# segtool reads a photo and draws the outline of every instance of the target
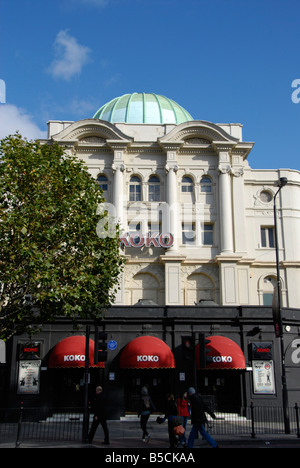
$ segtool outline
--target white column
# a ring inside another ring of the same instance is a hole
[[[125,166],[124,161],[123,150],[118,147],[113,148],[114,150],[114,160],[112,166],[114,176],[113,185],[113,202],[114,208],[115,222],[119,225],[119,229],[120,233],[124,232],[126,225],[127,206],[126,208],[125,204],[124,191],[124,176]],[[124,304],[124,273],[122,272],[119,277],[119,285],[120,287],[118,291],[114,302],[116,305],[120,305]]]
[[[233,218],[231,176],[231,164],[229,150],[232,148],[219,148],[219,217],[221,238],[220,253],[215,259],[219,264],[220,292],[220,299],[221,305],[236,305],[238,301],[237,263],[240,257],[237,257],[234,252],[233,223]]]
[[[174,237],[174,243],[172,247],[166,250],[165,254],[161,256],[161,260],[164,264],[165,268],[165,305],[178,305],[182,304],[181,277],[181,264],[184,258],[179,252],[179,243],[181,234],[180,225],[179,227],[180,206],[178,202],[178,186],[177,173],[178,169],[176,156],[180,145],[174,144],[164,148],[167,154],[166,169],[166,182],[167,188],[166,195],[167,209],[164,211],[168,221],[164,223],[168,229],[168,230]]]
[[[116,218],[116,222],[120,225],[120,229],[121,231],[125,228],[124,223],[124,200],[123,196],[124,186],[123,178],[124,166],[117,167],[113,167],[114,172],[113,191],[113,202],[115,209]]]
[[[221,244],[221,254],[228,254],[233,253],[234,248],[233,241],[233,226],[232,205],[231,182],[231,174],[230,157],[228,152],[219,152],[219,199],[220,211],[219,218],[220,222]]]
[[[246,223],[245,211],[244,188],[244,180],[243,175],[244,171],[242,165],[242,156],[236,155],[233,156],[232,173],[233,176],[232,181],[233,215],[233,227],[234,237],[235,253],[245,255],[247,252],[247,246]]]
[[[167,202],[168,206],[167,212],[169,223],[169,229],[170,233],[174,236],[174,242],[173,246],[168,250],[176,251],[178,250],[179,242],[179,237],[178,239],[179,233],[178,222],[179,218],[178,215],[179,209],[177,193],[177,169],[178,169],[177,165],[173,165],[172,167],[166,166],[167,174]]]
[[[125,220],[126,208],[124,205],[124,174],[125,169],[124,158],[124,147],[119,144],[112,144],[110,145],[114,152],[114,157],[112,165],[112,169],[114,174],[113,187],[113,206],[114,204],[116,222],[119,224],[121,233],[126,227]]]

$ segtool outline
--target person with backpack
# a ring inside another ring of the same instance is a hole
[[[187,392],[184,392],[181,397],[177,399],[177,410],[178,416],[181,416],[182,420],[182,425],[185,431],[186,431],[187,422],[190,415],[190,405],[187,396]],[[186,443],[186,439],[185,432],[183,435],[179,437],[179,440],[181,445],[185,445]]]
[[[169,436],[170,448],[174,448],[177,444],[177,438],[175,432],[174,434],[174,429],[176,422],[175,423],[175,418],[177,418],[177,406],[175,401],[174,394],[169,394],[167,395],[167,399],[165,413],[165,417],[164,419],[168,421],[168,432]]]

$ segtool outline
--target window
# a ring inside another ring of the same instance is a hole
[[[264,190],[262,192],[261,190],[260,196],[260,200],[264,203],[270,203],[272,201],[273,197],[272,193],[268,192],[270,191]]]
[[[261,229],[261,247],[273,248],[275,247],[274,234],[274,227],[272,226],[268,227],[262,226]]]
[[[151,235],[157,234],[157,233],[161,234],[161,223],[159,222],[148,222],[148,233]]]
[[[203,228],[203,234],[202,232],[203,237],[202,239],[203,245],[213,245],[213,224],[209,223],[204,223]]]
[[[267,306],[271,306],[273,301],[273,296],[277,286],[277,279],[271,276],[268,276],[263,279],[262,288],[262,301],[263,305]]]
[[[108,180],[106,176],[102,174],[101,174],[97,177],[97,181],[99,185],[99,188],[106,192],[108,191]]]
[[[129,235],[132,236],[132,242],[138,246],[141,240],[140,234],[141,228],[141,224],[133,221],[132,220],[129,224]]]
[[[191,177],[185,176],[182,179],[181,191],[184,193],[188,193],[186,192],[192,193],[193,191],[193,181]]]
[[[149,189],[148,200],[151,201],[160,201],[160,181],[158,177],[156,176],[151,176],[149,179]]]
[[[266,306],[271,306],[273,301],[273,293],[263,293],[263,305]]]
[[[130,180],[129,193],[129,201],[141,201],[141,182],[138,176],[132,176]]]
[[[195,244],[196,236],[195,228],[195,224],[193,223],[182,223],[182,244],[187,244],[191,245]]]
[[[201,192],[211,193],[212,191],[212,182],[210,178],[211,177],[205,176],[204,175],[201,179],[200,186],[201,188]]]
[[[139,232],[141,228],[141,226],[139,222],[137,223],[134,221],[130,221],[129,224],[129,232],[132,233]]]

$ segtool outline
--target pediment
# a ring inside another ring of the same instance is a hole
[[[52,139],[61,143],[70,143],[82,145],[104,145],[112,142],[117,143],[129,144],[132,142],[132,138],[124,134],[116,127],[108,122],[97,119],[85,119],[73,123],[56,135],[52,136]]]
[[[221,142],[235,144],[239,141],[230,135],[223,129],[217,125],[206,121],[189,121],[191,122],[186,122],[173,128],[167,135],[159,139],[160,144],[176,143],[183,145],[185,144],[190,145],[208,145],[213,143],[211,142]]]

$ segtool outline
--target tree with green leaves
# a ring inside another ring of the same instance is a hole
[[[114,234],[107,233],[106,212],[98,208],[105,202],[96,180],[92,178],[83,162],[69,155],[56,143],[46,144],[26,140],[17,134],[0,140],[0,338],[7,339],[15,333],[31,329],[33,324],[42,324],[54,320],[60,316],[70,318],[75,322],[81,319],[102,319],[105,310],[113,303],[118,287],[118,278],[125,262],[119,252],[118,229],[115,225]],[[99,233],[97,226],[103,226],[104,231]]]

